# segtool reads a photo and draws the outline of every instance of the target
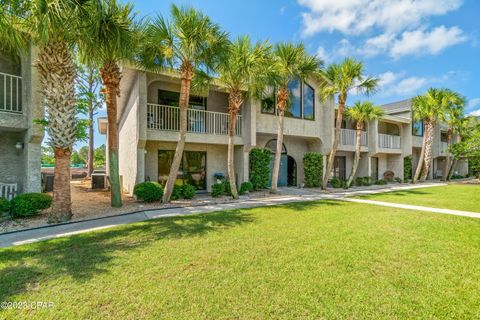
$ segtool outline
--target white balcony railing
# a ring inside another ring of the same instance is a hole
[[[228,135],[229,114],[202,110],[188,109],[187,117],[188,125],[188,132],[193,133],[220,135]],[[165,131],[179,131],[180,127],[180,111],[178,107],[153,104],[147,104],[147,128],[149,129]],[[236,136],[242,136],[242,116],[238,114],[235,132]]]
[[[396,136],[378,133],[378,144],[379,148],[394,149],[400,149],[400,136]]]
[[[341,129],[340,134],[340,144],[342,145],[346,145],[355,146],[356,144],[356,130],[348,129]],[[362,131],[361,136],[361,146],[367,146],[367,133],[364,131]]]
[[[12,112],[17,113],[22,113],[22,78],[18,76],[13,75],[4,73],[0,73],[0,111]]]

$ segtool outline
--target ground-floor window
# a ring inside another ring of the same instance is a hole
[[[206,190],[206,152],[190,151],[185,151],[183,155],[181,165],[177,177],[176,184],[181,185],[187,183],[196,186],[197,190]],[[174,150],[159,150],[158,157],[158,180],[163,186],[166,183],[172,164],[175,152]]]

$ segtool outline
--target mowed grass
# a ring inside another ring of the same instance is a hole
[[[452,184],[447,186],[432,187],[415,189],[408,190],[358,196],[357,198],[405,204],[431,207],[467,211],[476,212],[480,212],[480,185],[466,184]]]
[[[451,216],[336,201],[320,201],[163,219],[7,249],[0,250],[0,301],[33,301],[54,302],[54,307],[44,310],[5,310],[0,315],[8,319],[271,319],[415,318],[456,318],[471,319],[480,317],[480,219]]]

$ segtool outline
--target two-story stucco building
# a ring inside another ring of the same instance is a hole
[[[119,139],[119,169],[124,191],[131,194],[136,183],[148,180],[164,183],[168,176],[178,137],[179,123],[179,111],[178,107],[180,80],[176,74],[159,74],[146,72],[124,66],[118,107]],[[323,154],[325,163],[333,142],[336,111],[333,98],[322,102],[319,96],[320,83],[314,78],[303,82],[295,81],[290,84],[291,106],[286,114],[284,126],[284,145],[280,171],[279,186],[302,186],[304,177],[302,159],[306,152],[314,151]],[[202,97],[192,95],[190,99],[188,130],[184,156],[178,178],[178,183],[187,182],[196,186],[198,190],[209,191],[217,173],[227,175],[227,161],[228,95],[221,87],[212,86],[208,96]],[[411,117],[410,105],[403,103],[382,106],[386,114],[380,119],[368,123],[362,136],[361,159],[356,176],[370,176],[375,179],[382,179],[385,171],[392,171],[396,177],[404,179],[404,158],[411,156],[415,159],[418,143]],[[261,101],[250,100],[245,102],[239,115],[235,140],[235,170],[238,183],[249,180],[249,151],[257,146],[275,151],[278,118],[275,113],[275,98],[272,92],[272,96]],[[331,175],[344,179],[349,175],[353,163],[356,133],[354,123],[345,119],[342,124],[339,147]],[[431,178],[437,178],[436,170],[441,164],[441,144],[439,135],[438,149],[434,150],[435,159]],[[457,171],[464,174],[465,164],[461,163]],[[106,133],[106,122],[99,121],[100,126]]]
[[[41,160],[41,142],[43,138],[43,131],[40,125],[34,123],[33,119],[40,119],[44,117],[44,112],[41,101],[41,96],[39,92],[37,71],[34,62],[36,56],[35,49],[31,49],[28,53],[24,54],[20,57],[12,57],[0,53],[0,184],[16,184],[17,192],[41,192],[41,176],[40,172]]]

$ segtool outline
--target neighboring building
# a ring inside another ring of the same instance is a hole
[[[169,173],[178,137],[179,123],[179,111],[178,107],[180,80],[176,74],[158,74],[140,71],[133,68],[124,68],[118,105],[119,143],[119,170],[124,191],[131,194],[135,184],[147,180],[165,182]],[[295,81],[290,84],[292,105],[285,118],[284,131],[284,145],[280,171],[279,186],[303,186],[303,160],[305,152],[315,151],[324,155],[324,165],[331,149],[334,137],[335,109],[333,99],[323,102],[318,95],[320,84],[315,78],[304,82]],[[206,97],[191,96],[190,101],[188,131],[183,162],[178,177],[178,183],[187,182],[194,185],[200,190],[209,191],[216,173],[227,174],[227,157],[228,95],[219,86],[213,86]],[[404,159],[416,153],[417,139],[412,136],[410,105],[403,103],[382,106],[386,111],[383,117],[368,124],[362,136],[362,155],[356,176],[369,176],[380,180],[386,171],[392,171],[395,177],[403,178]],[[267,148],[274,152],[276,147],[277,119],[275,112],[275,98],[273,94],[261,102],[250,100],[245,102],[239,115],[235,140],[235,169],[237,181],[241,183],[249,179],[249,151],[255,147]],[[354,124],[346,120],[342,125],[340,144],[331,175],[341,178],[347,178],[352,166],[355,148],[355,135]],[[442,154],[439,148],[435,150],[435,168],[439,168]],[[99,121],[100,132],[107,133],[106,118]],[[460,175],[465,171],[462,163],[459,167]],[[438,177],[438,172],[434,171],[433,177]],[[434,148],[443,146],[438,142]]]
[[[33,119],[40,119],[44,117],[44,112],[41,101],[41,96],[39,92],[37,71],[34,65],[35,52],[33,48],[29,53],[15,59],[0,54],[0,183],[17,184],[17,193],[32,192],[41,192],[41,176],[40,172],[41,160],[41,142],[43,138],[43,131],[41,126],[33,123]]]

